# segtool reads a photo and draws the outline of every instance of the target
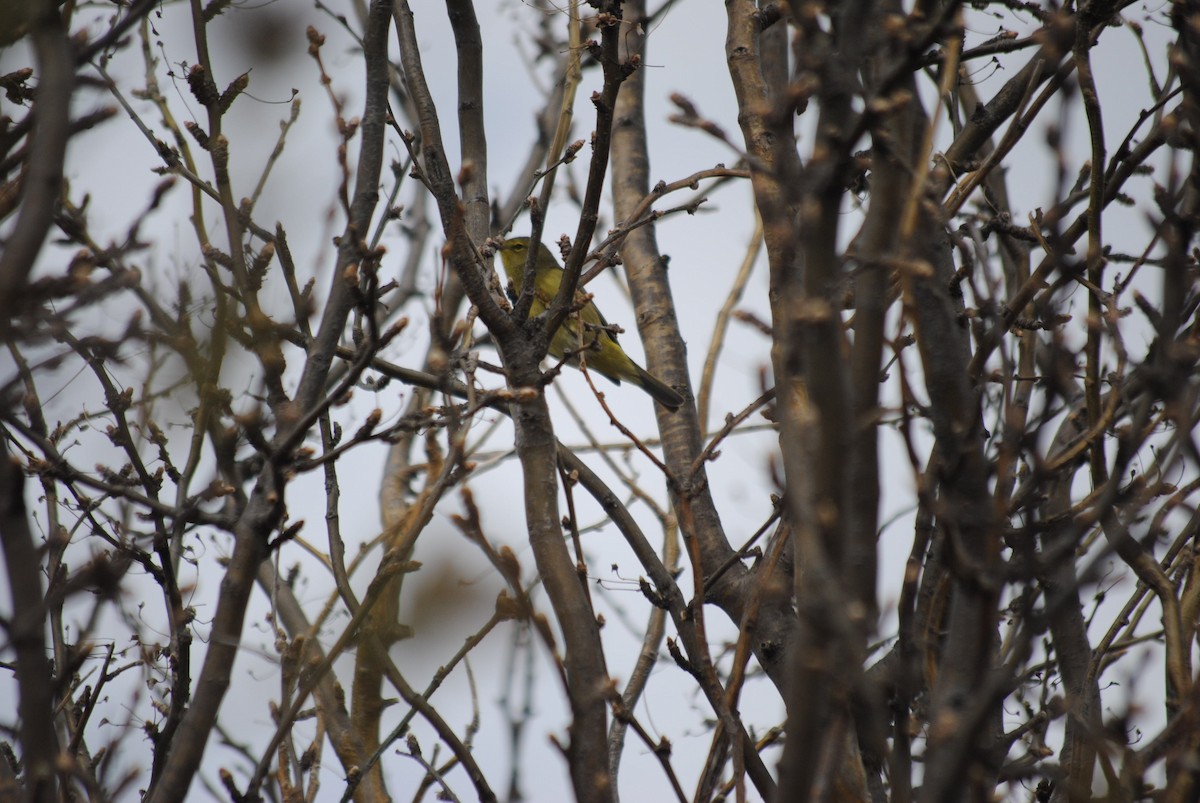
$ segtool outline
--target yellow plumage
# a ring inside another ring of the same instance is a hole
[[[681,395],[642,368],[626,355],[613,334],[605,328],[607,323],[594,303],[589,301],[575,314],[570,315],[550,340],[549,355],[560,359],[567,353],[581,353],[588,369],[596,371],[616,383],[627,381],[641,388],[662,405],[674,411],[684,402]],[[545,244],[539,244],[535,267],[536,286],[530,312],[531,318],[544,312],[557,294],[564,271]],[[500,247],[499,252],[506,274],[519,295],[523,287],[524,269],[530,242],[526,237],[509,238]]]

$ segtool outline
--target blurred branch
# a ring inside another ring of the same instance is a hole
[[[18,709],[21,723],[18,735],[22,752],[24,799],[36,803],[56,803],[60,798],[58,775],[60,771],[59,741],[55,730],[54,697],[55,675],[47,670],[44,622],[46,607],[42,589],[40,561],[28,521],[24,499],[24,482],[21,465],[10,457],[8,432],[3,432],[3,448],[0,452],[0,547],[3,551],[11,600],[12,617],[5,625],[10,646],[16,653],[15,673],[19,692]]]
[[[31,36],[38,65],[38,90],[31,114],[34,120],[30,146],[20,187],[20,208],[15,227],[6,239],[0,257],[0,335],[8,337],[12,318],[22,313],[29,300],[24,287],[52,222],[57,203],[62,191],[63,170],[70,131],[70,108],[75,81],[71,50],[58,10],[48,3],[40,3],[41,12],[34,20]]]

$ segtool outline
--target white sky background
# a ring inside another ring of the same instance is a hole
[[[218,87],[252,67],[250,87],[229,116],[236,198],[251,193],[296,88],[304,107],[254,218],[266,227],[283,222],[302,278],[316,274],[319,295],[336,256],[330,239],[344,227],[333,197],[339,180],[331,107],[306,51],[305,26],[312,24],[328,37],[322,55],[349,117],[362,113],[362,57],[337,23],[308,3],[281,1],[231,9],[209,27]],[[721,3],[680,3],[650,31],[646,65],[652,180],[673,181],[720,162],[733,165],[737,155],[702,133],[669,125],[667,95],[681,92],[737,141],[736,107],[724,60],[725,15]],[[459,504],[444,502],[414,555],[425,567],[406,584],[401,620],[415,626],[417,635],[392,649],[392,657],[418,690],[488,616],[502,581],[446,518]],[[672,285],[695,381],[699,381],[716,311],[722,305],[753,228],[749,187],[743,183],[713,193],[700,215],[668,217],[657,226],[660,248],[671,257]],[[540,10],[509,1],[477,3],[485,36],[485,108],[489,146],[489,185],[495,197],[506,198],[534,131],[534,115],[544,102],[518,56]],[[75,197],[91,193],[91,225],[100,238],[120,239],[158,180],[154,150],[125,116],[72,140],[67,169]],[[638,649],[617,610],[642,627],[648,607],[633,582],[642,572],[610,525],[585,536],[612,676],[624,681]],[[692,791],[709,745],[708,710],[689,679],[668,660],[658,667],[636,713],[653,734],[667,736],[675,746],[672,762],[686,791]],[[771,432],[728,439],[708,473],[729,538],[739,547],[769,516]],[[272,729],[267,700],[279,697],[266,601],[256,589],[234,680],[220,718],[244,742],[261,744]],[[566,738],[564,696],[540,646],[532,715],[521,748],[522,793],[530,800],[564,800],[569,787],[564,762],[546,737]],[[496,793],[505,796],[510,741],[498,702],[510,670],[511,627],[501,627],[472,656],[481,726],[475,752]],[[181,181],[143,232],[156,245],[140,262],[147,281],[168,297],[179,275],[190,275],[197,295],[205,287],[191,225],[189,189]],[[1112,154],[1148,95],[1141,55],[1127,30],[1107,30],[1094,59]],[[457,169],[455,54],[443,3],[414,2],[426,74],[440,112],[451,168]],[[709,422],[714,426],[757,396],[769,356],[766,338],[735,321],[719,365]],[[525,541],[519,466],[510,458],[471,480],[488,537],[512,545],[529,577],[534,563]],[[342,524],[349,557],[380,530],[376,494],[385,448],[373,445],[356,449],[341,462]],[[179,118],[204,121],[182,78],[195,59],[186,7],[172,4],[153,20],[162,45],[157,75]],[[1008,177],[1017,218],[1054,201],[1054,156],[1032,132]],[[192,604],[199,614],[192,666],[198,671],[221,572],[212,560],[231,549],[227,536],[204,534]],[[671,795],[656,760],[630,733],[622,766],[621,792],[630,801]],[[881,523],[914,505],[912,474],[897,438],[884,429],[885,468]],[[911,516],[898,517],[881,540],[881,604],[892,607],[911,540]],[[308,521],[302,536],[323,549],[324,481],[315,471],[289,487],[290,516]],[[595,377],[614,413],[643,437],[655,436],[651,403],[640,391]],[[43,373],[43,400],[57,393],[55,413],[66,419],[84,398],[97,406],[96,384],[89,374]],[[631,308],[614,282],[605,277],[589,286],[608,319],[627,328],[622,344],[644,365]],[[557,382],[603,443],[620,439],[576,372],[565,372]],[[393,420],[408,394],[395,382],[378,394],[362,390],[340,416],[348,434],[377,405]],[[461,667],[431,701],[460,732],[472,715],[471,688]],[[743,713],[759,732],[782,721],[783,710],[773,689],[757,679],[743,693]],[[281,568],[307,560],[299,597],[316,613],[333,584],[294,544],[281,555]],[[414,322],[386,354],[395,361],[418,368],[424,348],[423,302],[406,311]],[[129,712],[125,707],[143,679],[135,671],[110,688],[111,721],[133,723],[150,714],[144,696]],[[422,771],[410,760],[389,754],[383,761],[396,799],[407,799]],[[595,119],[587,97],[599,87],[599,74],[589,70],[580,89],[572,139],[587,138]],[[576,210],[562,199],[552,206],[543,237],[549,243],[576,230]],[[122,51],[108,68],[126,90],[141,83],[142,67],[137,47]],[[1144,217],[1120,209],[1125,217],[1106,219],[1106,235],[1121,249],[1122,227],[1130,229],[1130,250],[1144,240]],[[767,320],[765,264],[761,259],[741,306]],[[1087,158],[1086,128],[1078,119],[1068,124],[1069,181]],[[662,502],[665,491],[651,464],[635,454],[628,461],[640,487]],[[976,76],[985,100],[1013,73],[1011,65],[998,71],[980,62]],[[719,609],[706,609],[713,652],[736,633]],[[973,16],[968,47],[1017,22]],[[242,766],[239,758],[212,739],[204,768],[211,780],[219,766]],[[326,750],[323,799],[337,799],[343,786],[340,767]],[[560,440],[581,444],[579,433],[555,394],[551,394]],[[390,230],[384,277],[405,261],[407,242]],[[485,453],[511,448],[511,429],[503,421],[480,448]],[[582,491],[575,493],[581,526],[601,521],[599,510]],[[143,761],[149,750],[140,731],[127,735],[126,761]],[[101,440],[80,445],[97,453],[76,462],[121,464]],[[255,388],[252,365],[225,374],[234,391]],[[0,74],[30,62],[19,46],[0,54]],[[214,244],[228,249],[215,205],[208,204],[207,221]],[[660,541],[654,516],[637,503],[631,509],[653,542]],[[96,90],[79,94],[77,113],[114,102]],[[1139,22],[1168,12],[1166,4],[1137,7],[1128,15]],[[186,399],[177,410],[159,409],[159,424],[186,422]],[[163,605],[147,582],[144,615],[154,621]],[[415,730],[428,757],[437,742],[419,721]],[[461,772],[449,779],[464,801],[474,797]],[[153,128],[159,119],[146,102],[131,101]],[[15,699],[9,676],[0,674],[0,701]],[[1165,43],[1170,30],[1146,24],[1150,40]],[[860,218],[848,208],[843,235],[852,235]],[[181,455],[186,431],[179,426],[168,431]],[[590,150],[569,169],[582,182]],[[351,661],[341,660],[337,672],[349,687]],[[95,746],[114,736],[112,725],[92,736]],[[613,225],[611,205],[605,205],[599,232]],[[77,565],[89,555],[87,541],[78,536]],[[1162,80],[1166,44],[1153,53]],[[692,198],[690,191],[665,199],[661,208]],[[1143,281],[1142,292],[1157,299],[1157,281]],[[280,319],[290,319],[290,307],[276,294]],[[1060,106],[1054,101],[1041,120],[1057,120]],[[393,136],[388,158],[404,158]],[[59,272],[62,262],[47,260],[44,271]],[[364,590],[368,574],[360,572],[354,587]],[[0,376],[8,376],[7,355],[0,357]],[[276,59],[263,58],[266,45],[276,48]],[[519,219],[516,233],[528,231],[528,218]],[[428,289],[435,259],[426,258]],[[1087,307],[1079,291],[1073,313]],[[690,597],[691,577],[679,581]],[[1144,682],[1159,685],[1157,669]],[[621,493],[610,471],[602,474]]]

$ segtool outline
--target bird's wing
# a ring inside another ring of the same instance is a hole
[[[608,327],[610,326],[594,302],[590,300],[580,311],[580,318],[588,326],[597,328],[603,337],[605,333],[613,342],[617,342],[617,334]],[[585,291],[580,291],[576,298],[581,301]]]

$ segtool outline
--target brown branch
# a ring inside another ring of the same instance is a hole
[[[182,799],[190,786],[201,761],[221,703],[228,688],[241,639],[247,603],[261,563],[268,555],[268,536],[279,524],[284,511],[278,464],[270,465],[258,482],[233,531],[235,542],[212,625],[212,636],[196,686],[191,707],[187,709],[160,776],[152,782],[146,796],[147,803]],[[328,302],[321,324],[302,373],[291,410],[281,410],[280,431],[272,444],[275,455],[286,458],[305,432],[297,429],[294,422],[317,406],[350,308],[352,288],[344,271],[359,259],[359,236],[367,231],[377,198],[377,186],[382,158],[387,82],[387,36],[392,7],[389,0],[374,0],[364,47],[368,75],[366,104],[362,122],[363,140],[352,215],[342,238]],[[193,0],[193,13],[198,39],[203,42],[204,30],[198,0]],[[232,241],[235,251],[242,252],[240,236]],[[231,233],[241,230],[233,223],[229,223]]]
[[[607,801],[616,793],[606,764],[606,696],[609,683],[596,621],[575,566],[563,542],[557,502],[556,443],[544,395],[540,393],[534,399],[513,409],[515,440],[525,479],[525,511],[531,547],[566,645],[565,660],[572,717],[567,755],[577,799]],[[396,15],[401,54],[422,127],[426,179],[437,203],[448,242],[447,253],[469,296],[504,356],[511,388],[538,388],[542,382],[538,364],[547,349],[545,335],[531,339],[492,297],[478,264],[478,256],[465,231],[458,197],[450,180],[435,106],[425,81],[411,9],[401,0]],[[605,89],[598,102],[597,138],[589,187],[573,255],[572,277],[562,283],[572,293],[596,218],[608,147],[605,116],[611,121],[611,108],[624,67],[615,62],[619,25],[619,5],[604,10],[613,23],[603,30],[601,51],[613,60],[606,68]],[[560,300],[555,304],[560,324],[568,306]]]
[[[0,336],[7,336],[14,316],[22,313],[27,301],[25,285],[51,225],[62,188],[63,169],[70,130],[70,107],[74,85],[74,67],[69,41],[57,8],[47,3],[41,3],[41,12],[33,24],[32,39],[38,63],[38,93],[31,112],[34,117],[32,140],[21,184],[20,213],[0,255]]]
[[[1105,191],[1104,183],[1106,154],[1101,108],[1090,59],[1090,29],[1101,21],[1092,16],[1093,6],[1087,5],[1078,17],[1073,53],[1084,109],[1087,117],[1091,150],[1088,204],[1086,213],[1088,240],[1086,260],[1088,281],[1092,284],[1089,300],[1088,316],[1098,321],[1102,313],[1103,255],[1103,235],[1101,225]],[[1086,361],[1084,387],[1089,422],[1096,422],[1101,416],[1101,367],[1103,327],[1089,326],[1084,352]],[[1104,448],[1093,448],[1089,454],[1093,486],[1099,486],[1105,482],[1106,460]]]
[[[41,583],[42,568],[27,516],[24,499],[24,481],[20,464],[9,453],[8,440],[5,436],[0,452],[0,547],[3,551],[11,600],[12,619],[7,623],[8,644],[16,654],[16,677],[19,693],[17,704],[20,721],[18,736],[22,752],[24,799],[36,803],[57,803],[59,799],[59,746],[53,717],[55,674],[47,671],[47,654],[44,634],[46,606]]]

